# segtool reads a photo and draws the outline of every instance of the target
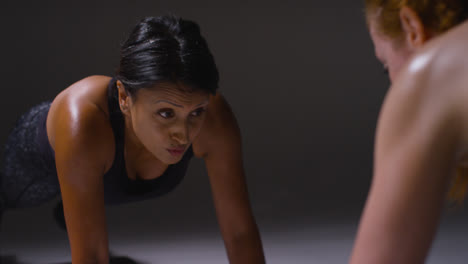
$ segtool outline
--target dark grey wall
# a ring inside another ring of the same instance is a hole
[[[214,54],[221,73],[221,91],[227,98],[237,115],[243,135],[246,169],[253,208],[261,225],[281,225],[292,222],[305,222],[326,215],[340,215],[345,212],[358,215],[365,199],[371,176],[374,132],[379,109],[388,83],[373,55],[373,48],[367,33],[360,1],[274,1],[270,0],[248,1],[196,1],[182,0],[160,1],[141,1],[120,0],[107,2],[65,1],[9,1],[3,4],[0,12],[1,52],[1,66],[0,141],[4,142],[10,128],[17,117],[28,108],[42,100],[51,99],[60,91],[79,79],[92,74],[111,75],[117,65],[119,44],[137,21],[142,17],[172,13],[198,22]],[[174,193],[157,201],[125,207],[125,211],[143,217],[165,215],[177,222],[180,215],[190,215],[194,222],[214,222],[208,181],[201,161],[194,161],[186,180]],[[147,208],[155,203],[159,208],[148,212]]]

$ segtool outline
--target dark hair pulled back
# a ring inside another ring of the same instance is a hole
[[[181,82],[192,91],[202,91],[214,94],[218,88],[219,74],[213,57],[205,40],[201,35],[199,26],[195,22],[172,16],[145,17],[134,27],[127,39],[121,47],[120,62],[115,78],[121,81],[128,93],[133,96],[139,89],[152,87],[161,82]]]

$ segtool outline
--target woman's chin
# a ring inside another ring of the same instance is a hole
[[[164,157],[159,157],[158,159],[163,163],[167,165],[170,165],[175,164],[179,162],[183,156],[184,155],[176,156],[170,154],[166,154],[168,155],[164,155]]]

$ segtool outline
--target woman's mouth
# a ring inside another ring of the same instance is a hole
[[[171,148],[167,149],[170,154],[175,157],[177,157],[183,154],[185,150],[185,147],[177,147],[175,148]]]

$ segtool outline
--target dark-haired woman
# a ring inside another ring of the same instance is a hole
[[[360,225],[351,259],[352,264],[389,263],[408,264],[424,263],[434,236],[447,194],[460,201],[465,194],[468,175],[468,52],[468,3],[464,0],[366,0],[366,11],[368,24],[376,55],[390,75],[392,85],[386,97],[378,123],[375,152],[374,178]]]
[[[235,118],[224,98],[218,92],[218,72],[212,55],[197,25],[193,22],[168,16],[143,19],[133,30],[121,49],[120,65],[114,78],[103,76],[91,76],[77,82],[61,92],[51,103],[43,103],[33,108],[19,119],[6,144],[4,166],[1,176],[1,210],[38,205],[61,194],[66,225],[71,248],[73,263],[109,263],[108,242],[105,217],[105,204],[116,204],[153,198],[171,191],[183,179],[189,161],[193,155],[204,159],[210,180],[217,215],[230,263],[264,263],[263,251],[259,234],[249,203],[241,156],[241,139]]]

